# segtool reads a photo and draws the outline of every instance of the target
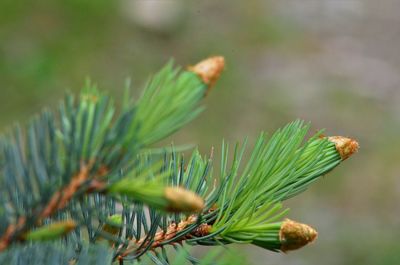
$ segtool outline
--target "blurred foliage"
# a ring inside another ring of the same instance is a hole
[[[203,154],[223,137],[232,142],[247,135],[253,138],[261,128],[269,132],[291,120],[298,118],[312,121],[315,131],[326,127],[328,134],[339,134],[358,138],[361,144],[360,153],[330,176],[317,184],[295,202],[289,201],[288,206],[293,205],[300,220],[314,225],[321,234],[315,245],[290,255],[267,254],[254,248],[249,249],[254,264],[261,259],[270,260],[270,264],[400,264],[400,250],[398,242],[400,219],[399,215],[400,183],[398,173],[400,121],[398,117],[400,93],[397,87],[400,61],[395,51],[399,40],[391,29],[396,18],[391,11],[396,9],[387,4],[376,5],[371,1],[360,2],[352,1],[312,1],[298,5],[293,1],[212,1],[83,1],[20,1],[2,0],[0,6],[0,126],[3,130],[15,120],[25,121],[45,106],[54,107],[66,90],[79,91],[88,77],[114,96],[122,96],[125,79],[130,76],[133,89],[137,95],[152,69],[157,69],[172,57],[181,64],[187,64],[213,54],[223,54],[227,60],[227,69],[218,87],[207,100],[208,109],[202,116],[173,138],[176,144],[189,142],[201,144]],[[156,18],[168,27],[158,26]],[[171,12],[178,7],[180,12]]]

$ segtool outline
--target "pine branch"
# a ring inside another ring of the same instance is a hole
[[[87,245],[99,244],[108,242],[112,257],[108,262],[140,261],[145,257],[157,264],[172,264],[165,247],[172,246],[178,251],[178,260],[188,259],[193,265],[201,262],[187,253],[184,245],[203,245],[252,244],[273,251],[288,251],[297,249],[315,240],[317,232],[309,226],[285,218],[288,210],[283,207],[283,201],[304,191],[310,185],[357,151],[358,143],[350,138],[340,137],[324,137],[320,132],[305,141],[309,126],[300,121],[296,121],[279,130],[269,138],[263,132],[259,137],[247,162],[242,162],[246,147],[246,141],[241,145],[235,144],[232,160],[229,163],[229,144],[222,143],[221,167],[216,174],[212,172],[213,149],[209,158],[203,157],[195,150],[187,163],[183,156],[174,151],[152,152],[150,146],[174,132],[198,115],[202,109],[198,104],[218,79],[224,66],[223,57],[212,57],[182,71],[169,63],[148,82],[140,99],[134,104],[127,95],[122,110],[117,114],[111,99],[88,82],[79,99],[67,94],[56,115],[47,110],[35,118],[24,130],[17,126],[7,134],[0,137],[0,251],[17,248],[19,243],[37,244],[36,242],[63,238],[67,247],[75,247],[74,258],[68,253],[59,253],[56,259],[65,259],[73,262],[85,260],[81,254],[87,250]],[[2,256],[14,255],[11,250]],[[202,261],[205,265],[210,256]]]
[[[38,243],[30,245],[20,246],[13,246],[6,252],[0,253],[0,264],[16,265],[21,264],[27,265],[50,264],[67,264],[71,265],[80,264],[86,264],[107,265],[111,264],[112,259],[112,255],[107,246],[103,244],[86,246],[81,249],[80,253],[77,253],[72,245],[64,245],[66,244],[58,241],[50,243]],[[80,263],[77,263],[78,259]]]
[[[250,159],[242,173],[238,173],[239,165],[244,149],[239,150],[236,146],[231,169],[227,172],[227,151],[223,156],[221,175],[229,175],[229,180],[217,205],[221,205],[217,217],[210,230],[210,234],[218,235],[229,242],[241,243],[252,243],[273,250],[279,249],[283,251],[297,249],[301,245],[288,246],[282,236],[282,232],[285,226],[285,222],[274,223],[285,216],[287,211],[277,212],[281,207],[281,202],[303,191],[313,182],[330,171],[357,150],[358,144],[353,140],[346,138],[340,138],[348,149],[346,157],[341,157],[343,146],[331,140],[336,138],[323,138],[319,132],[302,145],[309,126],[304,126],[302,122],[296,121],[277,131],[267,143],[263,133],[259,138],[255,146]],[[307,233],[299,234],[299,240],[305,244],[313,240],[316,234],[309,228]],[[299,223],[298,227],[305,227]]]
[[[261,134],[244,169],[240,172],[240,163],[245,150],[236,146],[234,156],[230,170],[227,169],[228,151],[227,145],[223,144],[221,168],[218,184],[209,171],[211,160],[203,159],[195,150],[187,166],[183,166],[183,159],[174,153],[168,167],[176,169],[169,182],[173,185],[182,185],[182,183],[191,183],[186,188],[195,191],[204,198],[206,206],[200,215],[180,216],[171,216],[167,217],[168,226],[152,236],[153,240],[148,242],[144,240],[147,236],[130,241],[129,246],[119,253],[119,259],[140,254],[143,249],[156,251],[156,249],[166,245],[186,242],[191,244],[214,245],[236,243],[250,243],[274,251],[287,251],[297,249],[315,240],[317,232],[309,226],[289,220],[282,220],[288,211],[281,211],[283,201],[303,191],[316,180],[330,171],[353,153],[357,151],[358,145],[354,140],[342,137],[323,137],[319,132],[304,143],[304,138],[307,133],[309,126],[304,126],[302,121],[296,121],[279,130],[267,142],[265,134]]]
[[[0,251],[6,249],[13,241],[24,241],[24,234],[35,227],[40,227],[44,220],[58,216],[62,219],[68,218],[68,206],[91,193],[115,193],[117,186],[135,165],[138,156],[143,148],[167,136],[194,118],[199,112],[198,103],[203,97],[208,86],[197,73],[174,69],[171,62],[149,82],[141,99],[131,106],[126,105],[119,117],[114,117],[115,110],[111,101],[106,95],[97,92],[96,88],[88,83],[86,88],[77,101],[72,95],[68,95],[59,110],[59,125],[50,111],[45,111],[31,122],[26,131],[26,138],[18,125],[9,136],[3,136],[0,141],[2,164],[1,173],[5,186],[1,198],[10,208],[11,217],[1,220],[4,230],[0,231]],[[164,190],[153,195],[160,197],[162,205],[155,203],[154,207],[168,206],[168,203],[175,203],[171,208],[176,208],[176,200],[184,201],[182,197],[192,196],[181,190],[166,189],[166,194],[161,194]],[[136,200],[150,203],[154,200],[141,196],[134,194]],[[219,68],[214,69],[214,74],[218,77],[223,68],[222,63]],[[197,208],[202,207],[197,203]]]

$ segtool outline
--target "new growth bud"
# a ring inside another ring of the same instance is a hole
[[[193,72],[199,76],[203,82],[204,83],[208,86],[209,90],[215,83],[224,69],[225,65],[225,62],[224,57],[220,56],[215,56],[205,59],[193,66],[189,66],[188,69],[189,71]]]
[[[114,235],[118,234],[122,226],[122,215],[120,214],[115,214],[111,216],[110,215],[107,219],[107,222],[104,224],[102,230]]]
[[[193,192],[180,187],[165,187],[162,182],[156,181],[140,182],[134,179],[126,178],[128,179],[123,179],[111,185],[107,190],[108,193],[128,196],[137,201],[142,202],[150,206],[164,211],[177,212],[200,212],[204,207],[204,203],[203,199]]]
[[[165,196],[168,201],[167,210],[173,212],[201,212],[204,207],[204,200],[195,193],[180,187],[166,187],[165,190]]]
[[[77,227],[77,225],[74,221],[70,220],[65,221],[57,222],[56,222],[29,232],[25,235],[24,239],[29,240],[40,241],[56,239],[58,238],[66,235]]]
[[[282,224],[279,234],[279,239],[281,243],[281,251],[285,252],[298,249],[312,242],[316,239],[318,232],[311,227],[305,224],[300,223],[293,221],[289,219],[285,219]]]
[[[358,151],[359,146],[358,142],[350,138],[348,138],[340,136],[330,136],[332,137],[328,137],[328,140],[335,144],[336,148],[336,149],[339,153],[343,161],[344,160],[348,158],[354,153]]]

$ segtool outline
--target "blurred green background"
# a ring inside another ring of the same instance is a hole
[[[240,248],[253,264],[400,264],[400,181],[399,177],[400,143],[400,54],[398,50],[400,42],[400,2],[390,1],[314,0],[294,1],[171,1],[167,0],[117,1],[98,0],[94,1],[23,1],[1,0],[0,5],[0,126],[2,131],[15,121],[26,121],[45,106],[55,107],[66,90],[79,91],[86,77],[90,77],[102,89],[117,97],[121,97],[125,80],[129,76],[137,95],[150,74],[156,72],[171,56],[181,65],[190,64],[210,55],[225,55],[227,67],[218,85],[206,100],[207,109],[203,115],[169,140],[176,144],[189,143],[199,144],[202,153],[208,153],[211,146],[219,147],[222,137],[232,142],[248,136],[254,139],[262,129],[270,133],[297,117],[312,122],[312,132],[324,127],[329,135],[351,136],[359,140],[361,147],[360,152],[301,195],[285,203],[292,209],[288,217],[313,225],[319,232],[319,238],[315,244],[286,255],[271,253],[255,247]]]

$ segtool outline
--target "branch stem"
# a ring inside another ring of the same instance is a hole
[[[94,193],[102,190],[107,185],[96,178],[103,176],[108,171],[102,170],[93,177],[89,174],[93,163],[86,164],[82,163],[80,170],[64,188],[55,192],[47,204],[39,214],[34,218],[32,223],[38,226],[42,225],[43,220],[52,216],[57,212],[65,208],[77,192],[84,187],[84,192],[82,194]],[[29,224],[27,221],[27,217],[22,216],[18,220],[17,224],[10,224],[3,235],[0,238],[0,253],[6,249],[14,242],[20,242],[25,241],[23,236],[29,229]],[[91,181],[87,184],[87,180],[91,179]]]

